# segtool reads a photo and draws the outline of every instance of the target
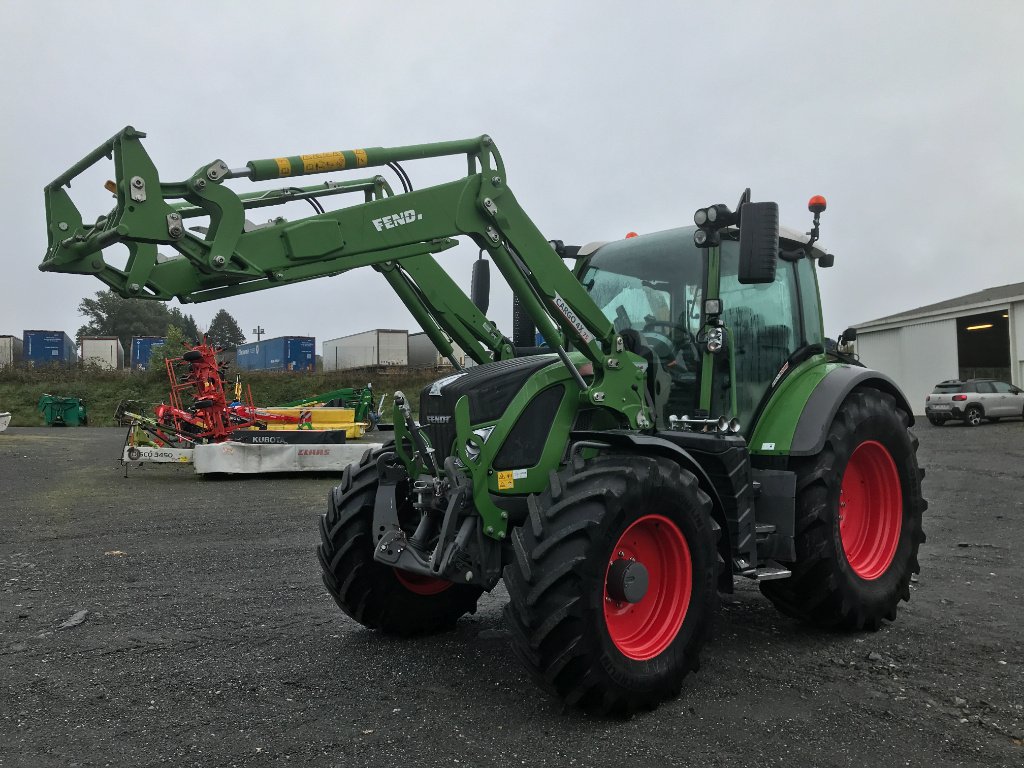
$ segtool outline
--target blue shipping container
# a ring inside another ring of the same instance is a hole
[[[23,334],[23,359],[33,364],[60,363],[69,365],[78,361],[77,345],[64,331],[38,330],[25,330]]]
[[[236,350],[236,367],[241,370],[272,370],[311,371],[315,370],[315,337],[284,336],[241,345]]]
[[[163,345],[166,340],[164,337],[152,336],[138,336],[132,338],[131,349],[131,368],[145,370],[148,366],[152,351],[155,346]]]

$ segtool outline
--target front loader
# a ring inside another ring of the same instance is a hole
[[[440,630],[475,609],[480,594],[504,582],[510,599],[504,614],[517,655],[542,686],[567,703],[598,712],[626,714],[676,695],[710,634],[720,592],[731,592],[735,576],[750,578],[784,614],[824,627],[863,631],[894,619],[918,565],[923,501],[910,406],[892,379],[824,346],[816,270],[833,262],[816,241],[824,198],[812,198],[813,225],[809,236],[779,228],[777,205],[742,197],[734,210],[721,203],[697,209],[693,225],[579,248],[544,238],[510,190],[502,159],[490,137],[407,147],[361,149],[255,160],[235,168],[217,159],[179,183],[162,183],[135,130],[129,126],[46,187],[49,246],[41,270],[93,274],[122,296],[187,302],[217,299],[368,266],[382,273],[456,372],[422,389],[418,420],[412,417],[411,393],[394,393],[395,438],[347,468],[321,520],[320,563],[327,588],[343,611],[367,627],[404,636]],[[466,236],[495,264],[547,347],[524,349],[505,336],[433,259]],[[73,178],[106,155],[115,161],[114,209],[87,225],[66,190]],[[454,181],[415,191],[400,162],[444,156],[464,158],[467,173]],[[314,205],[314,216],[253,226],[245,217],[252,208],[303,199]],[[298,176],[382,167],[396,171],[404,189],[397,194],[381,176],[298,187]],[[283,188],[239,194],[224,182],[287,180]],[[328,211],[319,200],[348,192],[362,193],[362,202]],[[106,263],[102,250],[118,242],[130,253],[123,267]],[[480,365],[462,370],[453,355],[453,341]]]

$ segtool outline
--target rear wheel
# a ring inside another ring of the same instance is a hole
[[[816,457],[793,459],[797,476],[796,561],[790,564],[791,578],[760,583],[761,590],[784,614],[822,626],[849,629],[878,629],[883,619],[895,620],[899,600],[909,600],[910,575],[919,572],[918,550],[925,537],[921,527],[922,514],[928,505],[921,495],[922,472],[916,462],[917,441],[908,428],[909,416],[889,394],[870,389],[855,390],[841,406],[829,428],[824,449]]]
[[[984,416],[982,409],[979,406],[973,405],[967,408],[964,415],[964,420],[967,425],[972,426],[979,426]]]
[[[464,614],[474,612],[482,589],[401,571],[373,560],[372,524],[374,503],[378,485],[376,461],[382,450],[366,452],[357,464],[350,464],[344,472],[341,483],[329,493],[328,511],[320,521],[321,543],[318,550],[324,584],[340,608],[349,616],[369,628],[400,635],[425,634],[450,627]]]
[[[541,686],[567,703],[603,713],[628,714],[679,694],[684,675],[699,668],[698,655],[708,638],[717,604],[718,557],[709,499],[699,488],[695,477],[667,459],[618,454],[602,457],[552,476],[549,490],[532,500],[529,519],[511,535],[515,557],[503,572],[510,599],[505,612],[515,651]]]

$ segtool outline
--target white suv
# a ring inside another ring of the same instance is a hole
[[[926,397],[926,415],[930,423],[939,426],[951,419],[961,420],[971,426],[976,426],[984,419],[995,423],[1004,417],[1024,417],[1024,390],[1005,382],[991,379],[969,379],[964,381],[950,380],[938,383],[932,393]]]

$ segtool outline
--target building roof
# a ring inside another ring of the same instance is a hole
[[[978,308],[991,304],[1002,304],[1024,300],[1024,282],[1020,282],[991,288],[887,316],[863,322],[854,326],[858,329],[881,325],[898,323],[901,321],[922,319],[929,316],[953,312],[959,309]]]

